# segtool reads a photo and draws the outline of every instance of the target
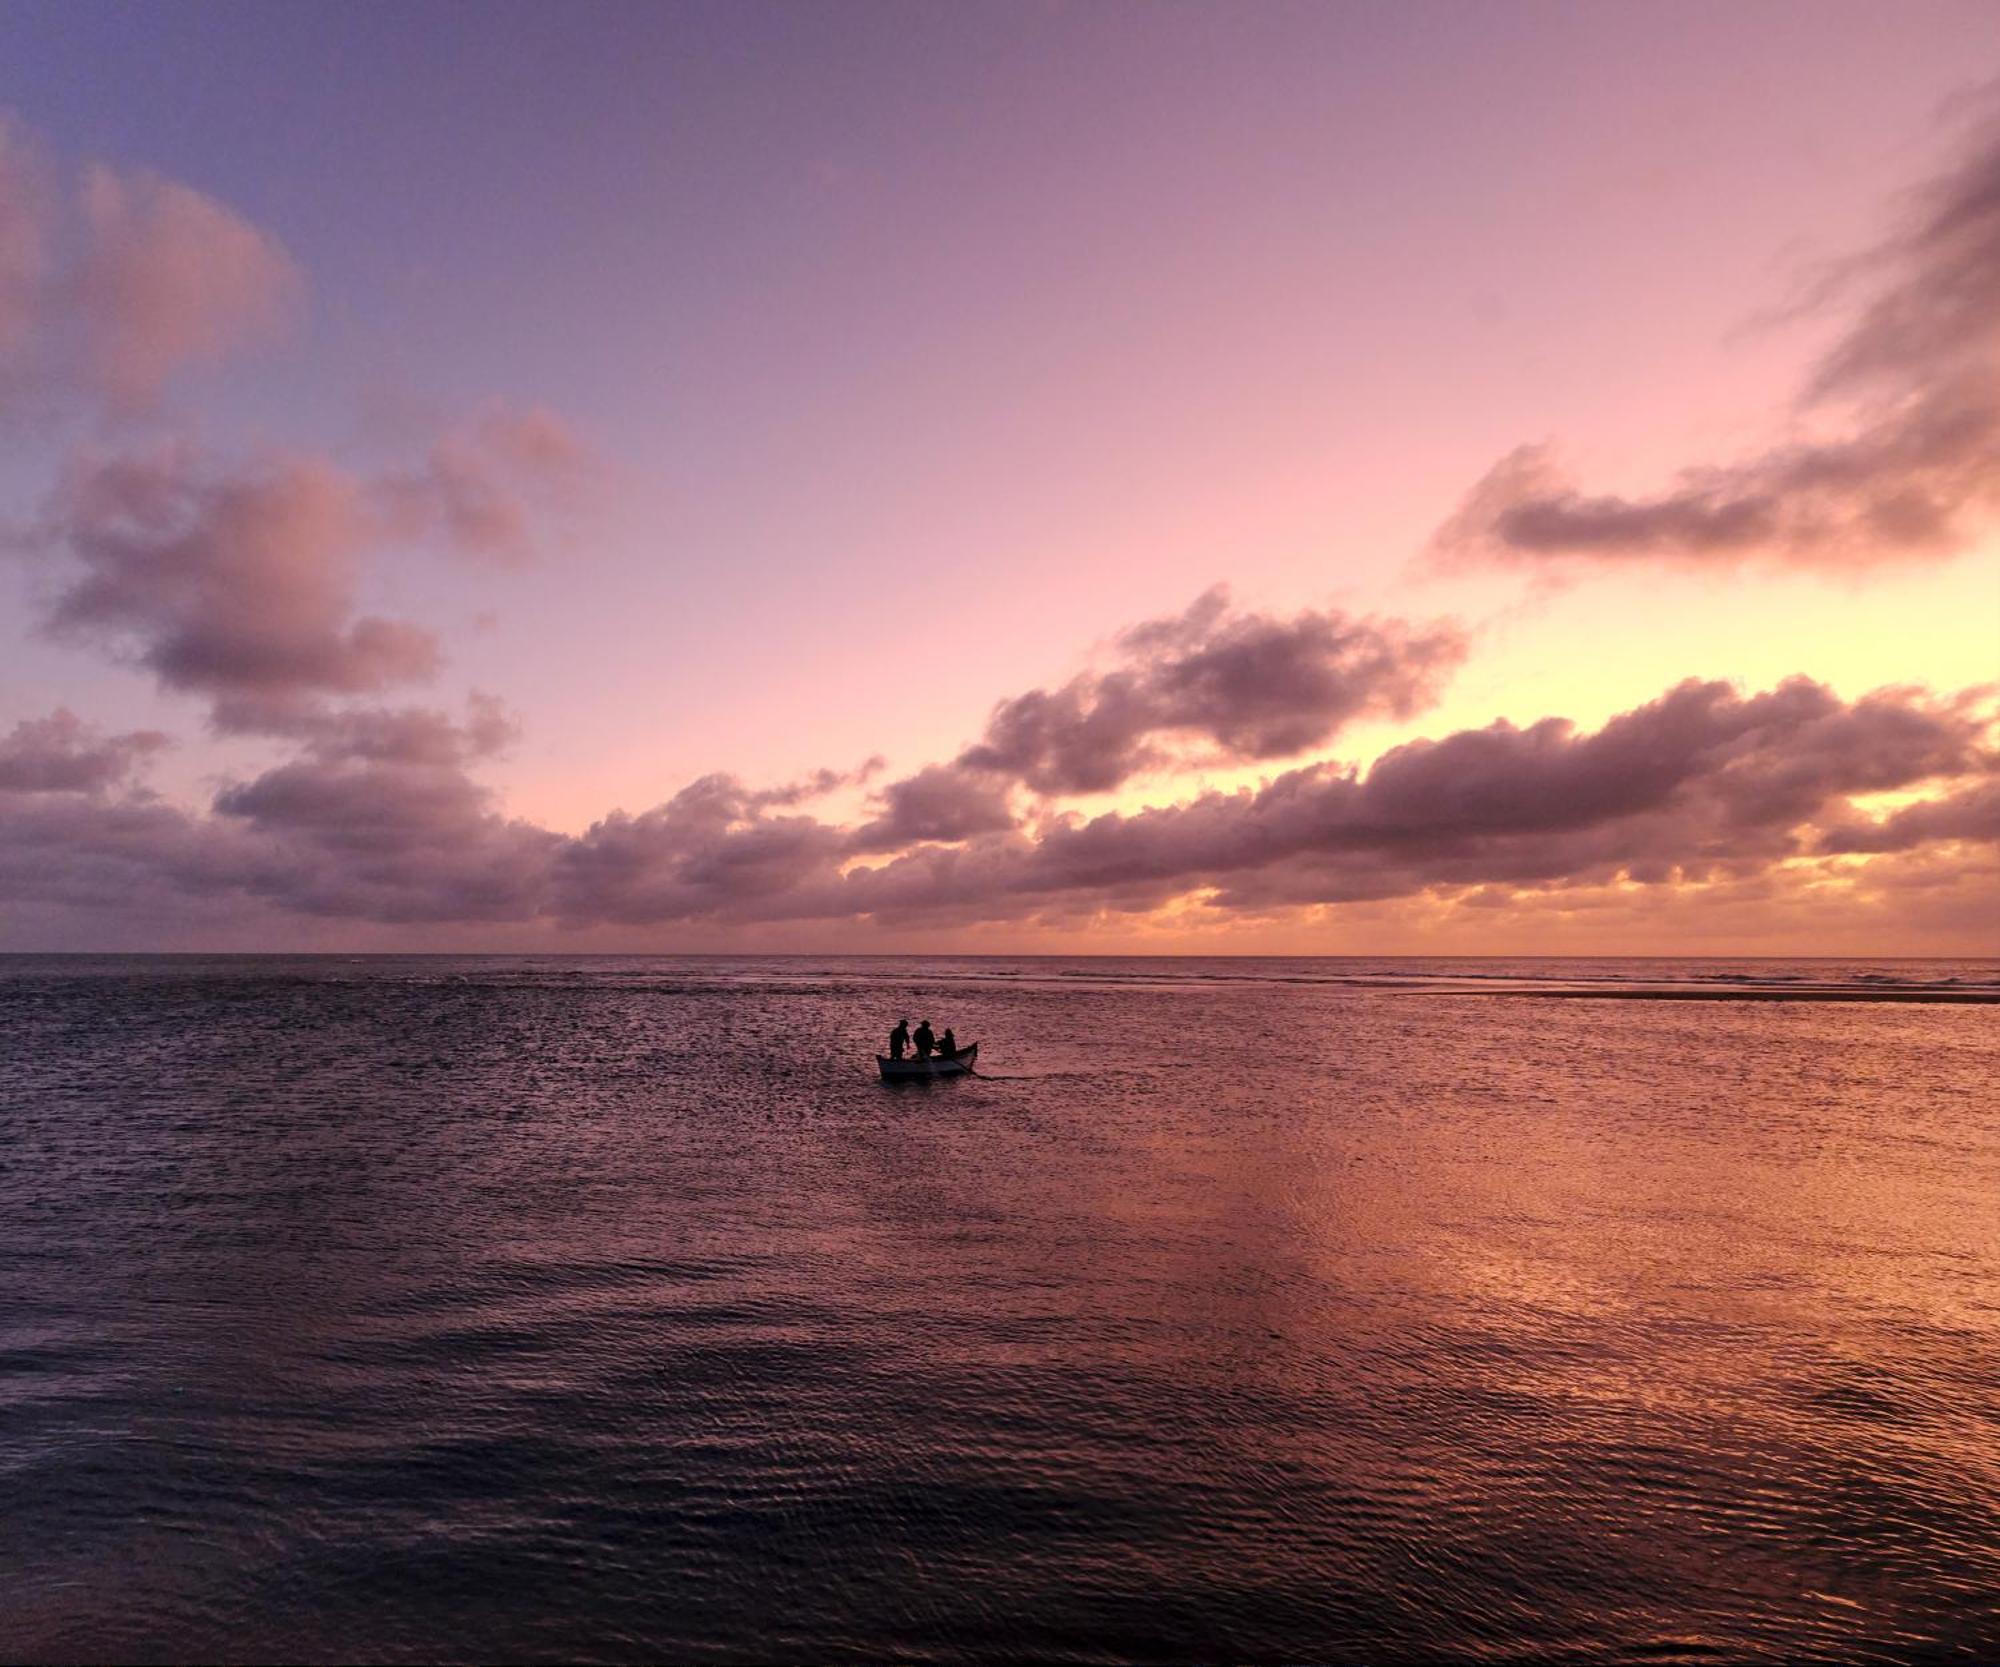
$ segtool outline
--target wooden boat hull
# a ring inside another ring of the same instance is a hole
[[[975,1065],[979,1044],[975,1042],[962,1047],[949,1057],[936,1055],[920,1060],[911,1055],[899,1060],[877,1055],[882,1080],[889,1081],[929,1080],[934,1078],[959,1076],[971,1074]]]

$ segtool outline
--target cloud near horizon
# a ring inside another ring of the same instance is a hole
[[[62,902],[69,911],[256,906],[268,919],[303,916],[384,923],[531,923],[570,929],[845,921],[895,929],[1072,923],[1193,907],[1215,923],[1302,908],[1417,900],[1434,909],[1490,909],[1504,900],[1597,906],[1605,894],[1723,885],[1780,899],[1834,886],[1870,896],[1909,871],[1869,872],[1890,853],[1947,863],[1926,885],[1987,884],[2000,838],[2000,760],[1988,690],[1948,698],[1900,687],[1849,701],[1803,677],[1756,695],[1692,679],[1586,733],[1555,717],[1521,728],[1504,722],[1395,746],[1364,771],[1320,761],[1284,772],[1261,786],[1136,812],[1068,813],[927,837],[877,858],[857,828],[799,812],[790,789],[760,793],[723,774],[704,777],[650,812],[611,814],[574,837],[504,816],[454,746],[322,740],[300,757],[222,791],[205,814],[180,811],[146,795],[136,775],[156,738],[100,736],[66,717],[21,727],[0,753],[0,898]],[[1864,809],[1870,794],[1923,793],[1879,820]]]
[[[1547,444],[1522,445],[1501,460],[1472,489],[1435,537],[1432,557],[1446,562],[1570,568],[1662,561],[1717,567],[1761,562],[1828,571],[1857,571],[1959,554],[2000,507],[2000,115],[1989,113],[1959,159],[1914,193],[1903,222],[1885,242],[1836,269],[1829,294],[1872,284],[1853,319],[1817,367],[1799,397],[1800,410],[1834,432],[1785,442],[1744,460],[1687,468],[1668,488],[1650,497],[1588,492],[1569,481]]]

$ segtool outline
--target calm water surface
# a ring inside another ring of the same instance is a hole
[[[2000,1660],[2000,1007],[1960,1001],[1551,999],[1589,995],[2000,995],[1996,964],[518,959],[0,961],[0,1657],[54,1660],[1351,1661]],[[894,1089],[872,1079],[879,1036],[904,1011],[980,1040],[986,1078]]]

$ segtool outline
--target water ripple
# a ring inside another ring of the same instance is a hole
[[[2000,1117],[1996,1014],[1930,998],[2000,989],[1990,963],[1119,963],[515,958],[0,964],[0,1483],[6,1654],[40,1660],[939,1662],[1978,1662],[2000,1656]],[[883,1015],[920,1008],[984,1039],[994,1076],[895,1094],[870,1077]],[[1898,995],[1898,1001],[1496,1001],[1493,994],[1687,992]]]

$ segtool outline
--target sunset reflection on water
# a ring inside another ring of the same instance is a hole
[[[1090,1660],[1876,1658],[2000,1649],[2000,1282],[1992,1007],[1535,1000],[1353,988],[1240,962],[1227,980],[1060,977],[1062,963],[481,962],[12,966],[0,983],[1,1106],[18,1160],[0,1174],[0,1242],[18,1273],[4,1320],[11,1507],[0,1530],[15,1636],[34,1657],[336,1658],[362,1616],[389,1657]],[[875,1032],[907,1007],[980,1037],[991,1077],[901,1091],[871,1078]]]

